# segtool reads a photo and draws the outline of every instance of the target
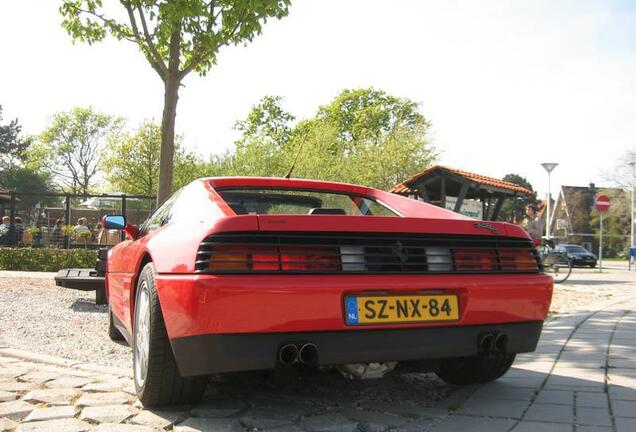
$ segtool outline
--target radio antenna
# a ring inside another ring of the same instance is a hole
[[[288,172],[285,176],[284,178],[286,179],[290,179],[293,171],[295,167],[297,161],[299,157],[307,137],[308,133],[307,131],[306,131],[303,136],[299,146],[299,148],[297,152],[290,168]]]

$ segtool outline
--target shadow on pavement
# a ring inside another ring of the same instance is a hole
[[[69,307],[75,312],[94,313],[105,313],[109,310],[107,305],[96,305],[94,301],[95,300],[83,298],[77,298],[73,302]]]

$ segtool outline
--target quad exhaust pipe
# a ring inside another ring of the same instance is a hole
[[[316,345],[312,343],[307,343],[298,345],[289,343],[282,346],[279,351],[278,358],[280,365],[289,366],[298,363],[309,365],[316,365],[318,362],[318,349]]]
[[[507,348],[508,336],[505,334],[501,333],[496,336],[495,341],[495,347],[497,351],[501,353],[505,353]]]
[[[318,349],[316,345],[312,343],[307,343],[302,346],[299,351],[299,359],[300,363],[308,365],[316,365],[318,362]]]
[[[480,336],[478,340],[478,353],[505,353],[507,348],[508,337],[506,334],[502,333],[495,334],[491,333],[487,333]]]
[[[292,365],[298,362],[299,350],[297,346],[293,344],[286,344],[280,348],[278,357],[281,364],[287,366]]]

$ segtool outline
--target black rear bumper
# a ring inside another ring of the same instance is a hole
[[[479,337],[487,333],[502,333],[508,335],[507,352],[516,353],[535,351],[543,323],[539,321],[485,325],[426,328],[337,331],[323,332],[244,334],[212,334],[171,339],[172,346],[180,372],[184,376],[191,376],[234,371],[272,369],[276,367],[279,348],[288,343],[302,344],[311,342],[318,347],[318,365],[331,365],[349,363],[418,360],[469,356],[477,354]]]

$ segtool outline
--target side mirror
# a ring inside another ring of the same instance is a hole
[[[124,232],[129,238],[134,239],[138,236],[139,230],[136,226],[127,223],[125,216],[121,215],[105,215],[102,219],[102,226],[106,229],[123,230]]]
[[[126,228],[126,218],[122,215],[105,215],[102,220],[102,225],[105,229],[109,229],[122,230]]]

